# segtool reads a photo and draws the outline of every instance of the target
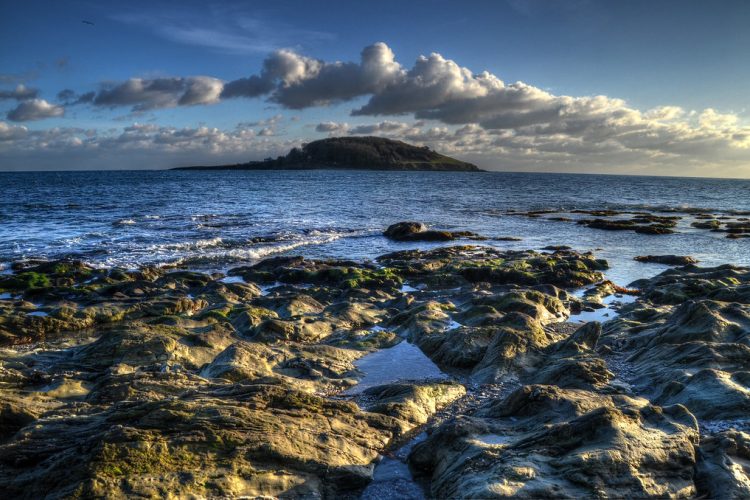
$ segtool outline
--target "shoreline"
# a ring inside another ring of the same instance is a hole
[[[610,496],[694,494],[713,496],[729,488],[742,493],[743,484],[722,472],[721,463],[745,463],[741,445],[747,438],[750,383],[744,367],[750,365],[746,326],[737,319],[750,316],[750,268],[674,266],[626,291],[604,279],[608,264],[594,255],[567,250],[514,251],[458,242],[456,246],[397,251],[370,262],[279,256],[211,275],[191,271],[144,268],[136,271],[97,269],[71,261],[41,263],[0,277],[0,359],[2,395],[0,459],[6,464],[0,478],[7,494],[32,494],[38,490],[88,494],[124,490],[146,494],[156,488],[182,495],[336,495],[374,497],[411,492],[441,497],[486,496],[490,493],[587,496],[603,490]],[[611,474],[612,460],[636,468],[638,475]],[[17,459],[45,460],[49,467],[35,470]],[[585,474],[591,482],[570,482],[570,474]],[[596,313],[605,323],[579,321]],[[71,449],[82,446],[86,453],[70,455]]]

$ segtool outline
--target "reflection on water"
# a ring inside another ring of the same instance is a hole
[[[355,362],[355,366],[364,375],[357,385],[344,392],[349,395],[360,393],[369,388],[384,384],[409,380],[438,379],[448,379],[447,375],[441,371],[433,361],[429,358],[416,346],[406,341],[402,341],[394,347],[377,351],[367,355]]]

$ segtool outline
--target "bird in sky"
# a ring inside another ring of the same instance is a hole
[[[92,25],[92,26],[95,25],[93,22],[86,20],[82,20],[82,22],[83,24]]]

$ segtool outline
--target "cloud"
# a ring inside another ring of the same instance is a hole
[[[349,125],[346,123],[340,123],[331,121],[318,123],[315,127],[315,132],[326,133],[330,136],[346,135],[349,131]]]
[[[216,78],[205,76],[179,77],[150,79],[132,78],[124,82],[107,85],[93,97],[93,104],[97,106],[115,107],[120,106],[132,106],[132,111],[141,111],[187,105],[213,104],[218,102],[223,88],[223,82]]]
[[[142,13],[134,12],[112,16],[116,21],[144,28],[164,39],[181,44],[205,48],[213,51],[239,55],[265,53],[295,44],[304,44],[332,40],[336,36],[326,32],[297,28],[281,23],[256,17],[254,13],[246,12],[243,6],[224,6],[214,4],[198,14],[185,10]]]
[[[20,101],[22,100],[33,99],[37,97],[39,92],[38,89],[25,87],[23,84],[18,84],[15,89],[11,90],[0,90],[0,100],[14,99]]]
[[[23,126],[16,126],[8,124],[5,122],[0,121],[0,142],[7,141],[11,141],[21,139],[25,137],[28,132],[27,128]]]
[[[300,55],[290,50],[280,50],[275,52],[265,60],[260,74],[230,82],[225,87],[223,97],[255,97],[270,93],[270,100],[290,109],[301,109],[314,106],[324,106],[336,102],[343,102],[361,96],[379,92],[401,76],[403,72],[391,49],[385,43],[377,43],[363,49],[359,63],[334,62],[330,63]]]
[[[410,131],[415,130],[422,126],[421,122],[414,124],[409,124],[401,122],[389,121],[383,121],[373,124],[356,126],[350,130],[350,133],[357,135],[399,135],[411,133]]]
[[[96,92],[93,91],[82,94],[78,94],[74,91],[70,89],[65,89],[57,93],[57,99],[66,106],[88,103],[92,102],[96,96]]]
[[[225,83],[213,77],[135,78],[103,87],[92,100],[95,106],[132,106],[133,111],[188,105],[210,104],[229,98],[262,98],[284,109],[302,109],[355,101],[351,114],[359,121],[371,117],[388,117],[377,122],[352,125],[342,121],[320,122],[314,128],[317,132],[332,135],[380,135],[420,143],[451,154],[496,162],[504,168],[546,168],[550,170],[580,168],[692,168],[691,165],[750,165],[750,128],[735,114],[709,109],[697,112],[668,104],[640,111],[621,99],[604,95],[582,96],[558,95],[523,81],[508,83],[488,71],[477,73],[437,53],[418,57],[410,68],[398,62],[392,50],[383,42],[364,47],[358,62],[324,61],[288,49],[276,50],[264,60],[259,73]],[[255,137],[276,133],[273,124],[257,125],[267,130],[252,130]]]
[[[7,84],[22,83],[28,81],[37,79],[39,76],[39,69],[33,69],[18,73],[0,73],[0,83]]]
[[[20,102],[17,107],[10,111],[7,115],[8,120],[19,122],[37,120],[55,117],[60,117],[64,115],[64,109],[60,106],[52,104],[42,99],[34,99]]]
[[[301,141],[280,138],[240,127],[228,131],[212,127],[175,127],[136,123],[118,130],[85,129],[70,127],[63,127],[44,130],[30,130],[0,121],[0,163],[4,168],[35,169],[99,169],[104,162],[111,168],[165,168],[183,165],[233,163],[285,154]]]
[[[274,127],[284,120],[284,116],[280,114],[275,115],[265,119],[249,122],[241,122],[237,124],[237,128],[249,128],[261,126],[262,127]]]
[[[700,127],[697,114],[691,127],[680,122],[651,130],[636,127],[603,140],[592,140],[583,136],[536,133],[532,130],[488,130],[475,123],[462,126],[438,125],[428,121],[384,121],[353,126],[342,122],[321,122],[314,128],[321,132],[339,136],[341,131],[366,135],[375,134],[430,147],[437,151],[471,161],[490,169],[533,171],[589,172],[724,176],[747,177],[750,154],[750,133],[728,135]],[[119,130],[103,130],[66,127],[43,130],[32,130],[0,121],[0,164],[7,169],[100,168],[104,162],[111,168],[164,168],[179,165],[233,163],[283,154],[293,147],[298,147],[305,139],[269,135],[264,130],[240,125],[229,131],[210,127],[181,128],[148,124],[134,124]],[[745,141],[744,148],[729,145],[731,141]]]
[[[248,97],[249,98],[261,96],[272,91],[275,85],[271,81],[255,75],[248,78],[242,78],[227,83],[224,87],[221,96],[223,98]]]

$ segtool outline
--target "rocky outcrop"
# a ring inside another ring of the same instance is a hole
[[[680,266],[697,263],[698,260],[690,256],[666,255],[649,255],[647,256],[636,256],[633,260],[646,263],[655,263],[673,266]]]
[[[426,226],[422,223],[416,222],[399,222],[388,227],[383,234],[390,239],[403,242],[412,241],[451,241],[461,238],[465,238],[477,240],[486,239],[474,233],[464,231],[459,232],[428,230]]]
[[[693,477],[696,458],[694,445],[699,437],[696,421],[684,407],[659,408],[649,404],[647,400],[622,396],[611,396],[547,385],[530,385],[519,389],[503,400],[492,402],[481,408],[472,417],[457,418],[440,427],[424,442],[417,445],[409,458],[413,470],[430,478],[430,495],[440,498],[492,498],[673,497],[687,497],[696,493]]]
[[[293,148],[286,156],[241,164],[209,167],[205,166],[179,167],[174,170],[264,170],[269,169],[282,170],[335,169],[382,170],[441,171],[481,172],[477,166],[433,151],[426,147],[419,147],[395,140],[378,137],[337,137],[314,141],[304,145],[300,148]]]
[[[750,269],[727,266],[705,268],[687,264],[625,288],[604,279],[607,262],[560,246],[545,253],[465,245],[389,253],[372,262],[278,257],[227,271],[230,276],[164,269],[93,269],[79,262],[28,262],[0,278],[0,461],[1,498],[71,497],[236,497],[240,496],[357,497],[373,479],[388,490],[376,468],[404,459],[433,497],[746,497],[750,480],[748,441],[750,402]],[[604,324],[567,321],[574,312],[606,306],[620,314]],[[631,303],[616,308],[611,298],[628,294]],[[400,491],[420,491],[401,474]]]

